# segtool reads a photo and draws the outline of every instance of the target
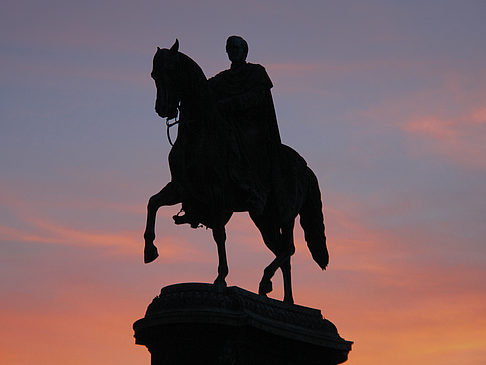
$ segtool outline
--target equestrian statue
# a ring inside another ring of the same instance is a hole
[[[160,207],[181,204],[184,214],[173,216],[175,224],[188,224],[195,229],[202,225],[211,229],[218,250],[219,266],[214,285],[225,286],[228,269],[225,246],[226,238],[225,227],[234,212],[247,212],[260,232],[265,244],[274,254],[275,258],[265,269],[259,285],[259,295],[266,295],[272,291],[272,279],[277,269],[281,268],[284,285],[284,302],[293,303],[290,259],[295,251],[293,236],[295,218],[299,215],[306,242],[314,261],[324,270],[328,264],[329,258],[327,249],[320,189],[315,175],[300,155],[291,148],[281,143],[271,92],[272,83],[263,66],[246,62],[248,46],[245,40],[238,36],[232,36],[227,39],[226,48],[232,67],[208,80],[199,66],[189,57],[178,51],[179,44],[177,40],[170,49],[156,49],[151,76],[154,80],[157,92],[155,110],[160,117],[167,118],[167,126],[178,124],[177,137],[169,153],[171,180],[161,191],[150,198],[148,204],[144,256],[145,263],[153,262],[159,255],[154,244],[156,212]]]

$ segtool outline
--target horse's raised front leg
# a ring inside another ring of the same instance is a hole
[[[155,260],[158,256],[157,248],[155,246],[153,242],[155,238],[155,224],[157,211],[161,206],[174,205],[181,202],[179,190],[174,182],[169,182],[161,191],[150,198],[147,207],[147,218],[146,227],[144,235],[145,242],[144,255],[144,262],[149,263]]]
[[[219,286],[226,287],[226,283],[225,279],[227,276],[229,271],[228,269],[226,253],[225,246],[226,237],[225,226],[220,227],[212,229],[214,239],[217,245],[218,253],[218,258],[219,262],[218,267],[218,275],[214,282],[214,284]]]

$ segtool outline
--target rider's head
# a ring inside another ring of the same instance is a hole
[[[231,36],[227,39],[226,46],[226,51],[231,62],[236,63],[240,63],[245,61],[248,53],[248,45],[246,41],[242,37],[238,36]]]

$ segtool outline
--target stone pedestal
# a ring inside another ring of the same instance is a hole
[[[215,364],[228,365],[288,364],[325,365],[336,365],[346,361],[352,342],[342,339],[331,322],[323,318],[319,310],[296,305],[291,305],[272,299],[260,296],[237,287],[219,288],[211,284],[193,283],[186,283],[168,286],[162,289],[160,295],[148,306],[145,317],[135,322],[133,326],[135,333],[136,344],[145,345],[151,354],[151,365]]]

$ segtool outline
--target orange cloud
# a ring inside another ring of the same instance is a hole
[[[145,304],[139,298],[129,295],[129,287],[126,292],[114,292],[112,288],[99,286],[94,288],[86,283],[71,288],[72,283],[62,283],[64,287],[50,307],[40,305],[32,300],[29,306],[24,305],[19,308],[4,308],[0,313],[3,328],[7,329],[8,335],[3,336],[0,346],[0,359],[3,364],[74,364],[145,363],[149,362],[149,354],[143,347],[135,346],[131,324],[143,314]]]
[[[476,364],[475,360],[486,354],[486,305],[486,295],[480,279],[486,275],[485,269],[473,269],[466,267],[431,267],[410,255],[392,263],[385,261],[387,253],[380,255],[370,252],[368,256],[363,256],[361,260],[372,260],[382,265],[384,269],[378,272],[369,269],[364,265],[351,275],[340,267],[327,271],[321,275],[315,274],[312,281],[310,270],[301,275],[297,275],[302,268],[297,268],[295,288],[300,303],[324,310],[324,315],[336,324],[345,338],[356,342],[350,356],[349,364],[383,364],[392,363],[397,365],[438,363],[453,365],[462,357],[461,364]],[[349,254],[343,259],[355,261]],[[378,353],[377,346],[381,349]]]
[[[294,289],[297,303],[322,309],[327,317],[337,325],[344,338],[356,341],[348,363],[361,365],[388,364],[402,365],[440,363],[446,365],[464,364],[475,365],[485,356],[486,340],[484,332],[486,296],[474,285],[468,285],[477,278],[484,276],[484,271],[461,267],[443,267],[413,258],[417,248],[412,247],[406,252],[397,250],[396,243],[403,239],[395,232],[377,232],[355,217],[361,213],[357,203],[343,195],[325,208],[332,265],[324,273],[312,263],[299,228],[296,239],[297,250],[294,261]],[[141,363],[149,361],[149,355],[145,348],[133,345],[131,323],[142,316],[147,302],[142,298],[128,295],[130,288],[122,280],[107,287],[101,283],[84,281],[80,277],[73,287],[73,280],[56,289],[56,299],[51,301],[51,306],[30,308],[26,306],[1,310],[2,321],[10,336],[0,344],[0,355],[3,362],[16,364],[39,363]],[[241,257],[234,261],[229,253],[230,267],[236,285],[256,290],[263,265],[258,269],[253,269],[266,259],[262,255],[257,255],[256,250],[266,251],[256,229],[248,231],[249,219],[244,215],[236,215],[228,230],[236,235],[233,245],[255,257],[250,261]],[[39,240],[53,241],[48,243],[65,244],[62,240],[71,236],[81,245],[87,239],[94,248],[104,244],[104,239],[112,236],[108,233],[82,233],[78,227],[69,227],[41,218],[27,216],[28,234],[39,234]],[[169,267],[151,266],[149,270],[164,277],[175,275],[180,281],[196,274],[187,272],[187,265],[173,265]],[[176,237],[161,240],[161,258],[166,247],[182,248],[194,245],[194,240]],[[276,275],[273,297],[281,299],[281,277]],[[2,225],[2,232],[13,238],[23,232]],[[216,253],[214,249],[206,256],[216,270]],[[21,351],[18,344],[32,343],[28,351]],[[135,238],[135,232],[124,232]],[[184,255],[200,255],[199,251]]]

